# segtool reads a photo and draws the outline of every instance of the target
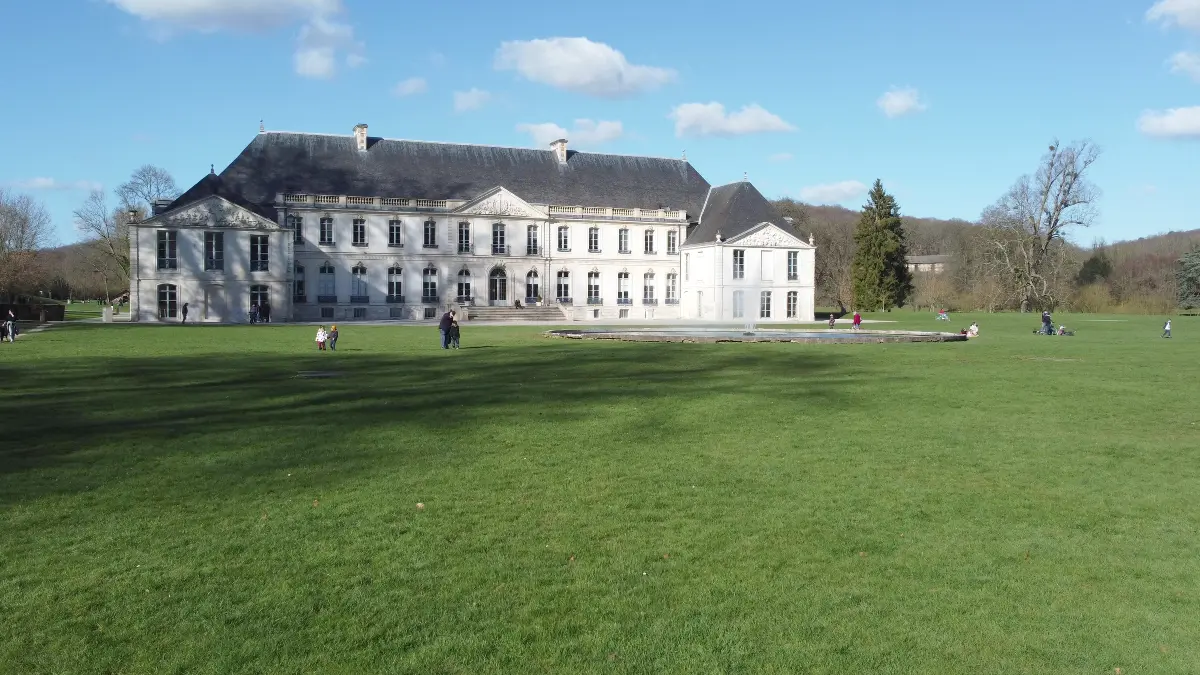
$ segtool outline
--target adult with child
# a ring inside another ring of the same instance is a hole
[[[439,330],[442,349],[449,349],[450,330],[455,321],[455,312],[451,310],[445,313],[441,318],[439,324]]]
[[[452,321],[449,331],[449,339],[451,348],[456,350],[460,348],[460,328],[459,323],[456,319]]]

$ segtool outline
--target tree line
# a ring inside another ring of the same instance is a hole
[[[897,201],[876,181],[863,208],[857,212],[837,206],[815,206],[784,198],[774,204],[801,234],[812,233],[818,245],[815,275],[817,305],[844,311],[904,308],[986,311],[1062,309],[1089,312],[1167,313],[1176,307],[1200,307],[1200,230],[1177,232],[1113,244],[1097,242],[1089,248],[1072,243],[1095,220],[1098,191],[1087,175],[1101,153],[1089,140],[1064,145],[1052,141],[1033,173],[1022,176],[974,221],[917,218],[901,215]],[[948,258],[943,272],[907,272],[905,257],[937,254]]]

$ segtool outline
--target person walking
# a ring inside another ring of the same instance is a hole
[[[4,326],[7,339],[10,343],[14,342],[17,333],[16,326],[15,315],[11,308],[7,310],[7,316],[5,317]]]
[[[319,351],[324,351],[326,348],[326,343],[328,336],[325,330],[324,326],[319,326],[315,339]]]
[[[185,302],[182,307],[181,319],[181,323],[186,323],[188,314],[188,303]]]
[[[1165,338],[1171,338],[1171,319],[1168,319],[1164,325],[1162,337]]]
[[[335,351],[338,337],[339,333],[336,325],[332,325],[327,337],[328,346],[331,351]]]
[[[441,318],[439,325],[439,330],[441,341],[441,349],[449,349],[449,332],[451,327],[455,320],[455,313],[452,311],[447,311]]]

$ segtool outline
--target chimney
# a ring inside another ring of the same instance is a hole
[[[152,215],[156,216],[166,211],[173,202],[174,200],[168,198],[164,199],[157,199],[152,202]]]
[[[560,164],[567,164],[567,157],[568,143],[567,139],[558,139],[550,144]]]
[[[368,128],[367,124],[357,124],[353,129],[353,133],[356,141],[357,149],[361,152],[365,152],[367,149]]]
[[[810,233],[809,242],[810,246],[815,246],[815,239],[812,233]]]

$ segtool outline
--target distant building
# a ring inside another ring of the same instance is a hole
[[[925,256],[908,256],[907,261],[908,269],[912,272],[924,272],[941,273],[947,268],[951,261],[952,256],[946,255],[927,255]]]
[[[558,307],[564,319],[757,319],[762,322],[813,319],[814,250],[748,181],[714,188],[685,160],[570,152],[564,139],[542,150],[369,138],[366,125],[357,125],[349,136],[262,131],[219,176],[213,171],[172,203],[156,204],[151,218],[132,226],[130,304],[133,321],[178,321],[187,302],[189,321],[246,322],[252,305],[270,305],[272,321],[331,321],[435,318],[448,308],[478,306],[511,307],[518,302]]]

